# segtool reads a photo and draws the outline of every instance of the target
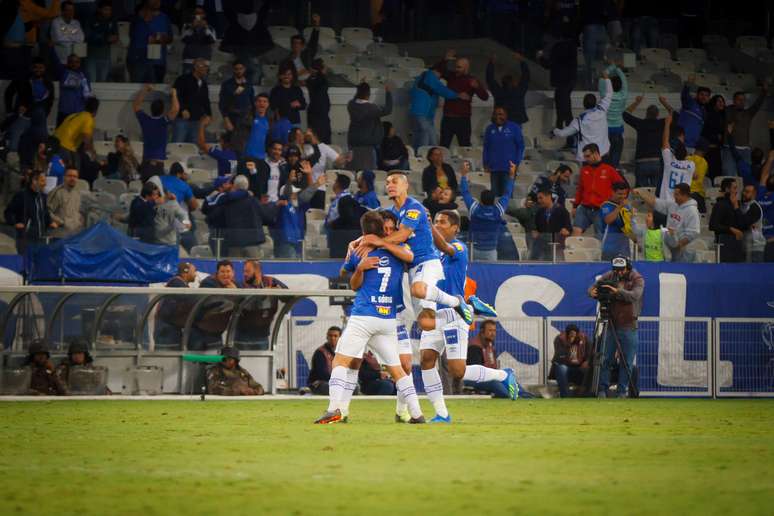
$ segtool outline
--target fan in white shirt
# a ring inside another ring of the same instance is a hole
[[[303,150],[304,158],[309,159],[312,164],[312,181],[316,182],[321,175],[324,175],[328,167],[328,162],[332,163],[332,168],[339,168],[343,166],[352,159],[350,153],[340,154],[334,149],[325,143],[320,142],[313,129],[310,128],[305,131],[305,142]],[[325,191],[325,186],[321,186],[319,190]]]
[[[673,199],[675,187],[679,184],[684,183],[690,185],[695,173],[695,163],[687,159],[687,151],[683,142],[678,139],[675,143],[673,152],[670,143],[670,129],[672,118],[671,112],[665,120],[662,140],[663,176],[658,198],[669,202]]]

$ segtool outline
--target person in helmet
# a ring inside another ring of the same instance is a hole
[[[35,395],[66,395],[67,391],[65,385],[60,381],[55,373],[55,369],[50,359],[50,354],[48,343],[42,339],[36,339],[30,343],[28,353],[27,363],[31,370],[30,394]]]
[[[257,382],[253,378],[250,373],[239,365],[240,358],[240,354],[238,349],[231,347],[225,347],[221,349],[222,361],[210,367],[207,372],[207,387],[208,393],[212,395],[233,396],[241,396],[264,395],[264,388]]]
[[[615,355],[618,349],[616,336],[630,371],[635,363],[638,344],[637,322],[642,306],[644,287],[644,280],[641,274],[633,268],[631,260],[624,256],[617,256],[611,260],[612,270],[605,273],[588,290],[589,296],[595,299],[599,298],[599,289],[604,288],[610,291],[612,295],[612,302],[610,306],[610,319],[612,326],[611,331],[607,332],[605,347],[605,357],[600,371],[598,397],[607,397],[610,380],[610,371],[616,367]],[[624,398],[628,395],[629,375],[626,367],[620,367],[617,396]]]
[[[82,337],[71,339],[68,349],[68,355],[60,364],[56,369],[55,373],[60,382],[67,388],[69,393],[69,377],[71,368],[77,366],[86,366],[92,363],[93,359],[89,352],[88,341]]]

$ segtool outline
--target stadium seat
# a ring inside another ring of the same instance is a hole
[[[183,142],[172,142],[167,145],[167,151],[171,154],[183,158],[187,159],[194,156],[198,156],[199,150],[196,144]]]
[[[668,50],[663,48],[641,48],[641,56],[643,60],[647,63],[653,64],[660,67],[665,63],[672,60],[672,56]]]
[[[195,258],[210,259],[214,258],[213,253],[209,245],[197,245],[192,247],[190,253],[190,257]]]
[[[578,236],[574,237],[572,236],[566,238],[565,243],[565,247],[573,249],[599,249],[601,244],[597,238],[591,237]]]
[[[78,179],[76,184],[75,189],[82,192],[88,192],[90,191],[90,187],[89,182],[83,179]]]
[[[298,34],[298,30],[296,28],[288,26],[269,26],[268,31],[271,36],[272,40],[275,45],[287,50],[290,50],[291,46],[290,39],[293,36]]]
[[[740,73],[736,74],[730,74],[725,77],[726,83],[729,87],[729,93],[733,93],[735,91],[739,91],[754,92],[757,88],[757,83],[755,75],[747,73]]]
[[[705,34],[702,38],[702,45],[706,48],[714,46],[728,47],[729,45],[728,37],[724,35],[718,34]]]
[[[471,184],[475,183],[487,186],[487,187],[491,185],[490,174],[482,171],[476,171],[469,173],[468,178],[469,183]]]
[[[100,191],[109,193],[117,198],[127,192],[127,184],[122,180],[102,178],[95,180],[93,185],[94,191]]]
[[[213,181],[217,175],[216,171],[204,169],[193,168],[188,170],[189,182],[195,184],[205,184]]]
[[[405,70],[397,68],[388,67],[386,70],[386,76],[387,80],[393,83],[396,88],[400,88],[405,86],[410,88],[410,84],[414,81],[415,77],[411,76],[409,72]]]
[[[357,70],[355,66],[351,65],[335,64],[330,66],[334,73],[342,77],[353,84],[357,84]]]
[[[373,42],[373,34],[370,29],[358,27],[346,27],[341,30],[341,40],[354,47],[355,47],[361,51],[365,51]]]
[[[744,36],[739,36],[736,38],[735,47],[742,50],[747,49],[753,48],[757,49],[762,48],[767,48],[767,42],[765,37],[759,36],[746,35]]]
[[[323,209],[310,208],[306,211],[305,216],[307,221],[316,220],[325,220],[326,213]]]
[[[537,146],[539,149],[552,150],[558,150],[562,148],[567,144],[565,138],[553,137],[546,135],[541,135],[537,137]]]
[[[651,75],[650,82],[668,91],[680,91],[685,80],[682,76],[668,70],[665,70]],[[644,83],[638,90],[644,92],[650,90],[648,83]],[[688,75],[689,72],[682,72]]]
[[[320,56],[328,67],[335,71],[337,67],[345,65],[351,65],[355,62],[356,58],[356,54],[342,53],[338,53],[334,54],[324,54]]]
[[[136,140],[130,140],[130,145],[133,151],[138,158],[141,158],[143,154],[144,150],[144,145],[142,141]]]
[[[426,69],[426,65],[423,59],[416,57],[396,56],[386,57],[386,61],[388,65],[393,67],[407,69],[417,69],[422,71]]]
[[[334,29],[330,27],[318,27],[319,36],[318,41],[318,47],[323,51],[330,51],[335,50],[338,45],[337,37]],[[309,41],[312,35],[313,27],[306,27],[303,31],[303,35],[306,41]]]
[[[355,74],[356,79],[355,83],[367,82],[373,87],[381,78],[383,82],[382,76],[379,75],[376,69],[367,67],[362,67],[359,66],[355,68]],[[386,76],[386,69],[385,74]]]
[[[99,156],[106,157],[110,153],[115,151],[115,143],[112,141],[93,141],[94,152]]]
[[[374,42],[369,45],[366,49],[369,54],[386,57],[389,56],[398,56],[399,52],[398,46],[392,43]]]
[[[208,170],[217,170],[217,161],[209,156],[205,155],[189,156],[186,160],[181,160],[190,168],[196,168]]]
[[[589,262],[594,261],[593,256],[589,249],[577,248],[565,248],[564,253],[565,261],[570,262]]]
[[[428,166],[429,162],[427,160],[424,156],[413,156],[409,155],[409,164],[411,172],[423,172],[424,168]]]
[[[677,59],[680,61],[689,61],[698,64],[706,61],[707,57],[707,53],[704,49],[690,48],[679,48],[677,51]]]

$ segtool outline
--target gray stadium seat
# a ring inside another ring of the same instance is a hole
[[[117,198],[127,192],[127,186],[125,182],[121,180],[100,178],[100,179],[95,180],[93,185],[94,191],[100,191],[109,193]]]

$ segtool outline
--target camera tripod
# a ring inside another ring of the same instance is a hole
[[[594,338],[594,352],[593,371],[591,389],[592,395],[596,397],[599,391],[600,374],[603,363],[607,368],[608,364],[604,364],[606,357],[607,336],[611,331],[620,359],[621,366],[626,370],[629,380],[629,389],[635,398],[639,396],[639,391],[632,375],[632,371],[624,353],[613,321],[608,317],[600,313],[595,321]],[[620,381],[620,372],[619,374],[619,383]]]

